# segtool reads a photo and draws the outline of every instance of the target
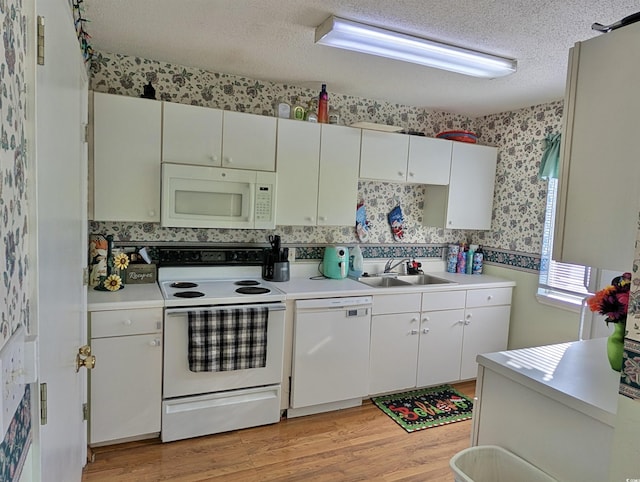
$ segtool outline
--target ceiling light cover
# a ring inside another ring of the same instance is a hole
[[[510,59],[408,35],[332,16],[315,29],[315,42],[320,44],[394,59],[477,77],[492,78],[504,76],[514,73],[517,67],[517,60]]]

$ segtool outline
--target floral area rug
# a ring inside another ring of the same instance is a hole
[[[473,403],[471,399],[457,391],[449,385],[442,385],[413,391],[371,398],[373,403],[398,424],[408,432],[412,432],[460,421],[470,419],[472,415]]]

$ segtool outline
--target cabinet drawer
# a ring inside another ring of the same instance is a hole
[[[396,313],[419,312],[421,304],[421,293],[406,293],[408,294],[378,295],[373,297],[372,315],[381,314]]]
[[[97,338],[113,336],[131,335],[157,332],[162,330],[162,308],[147,308],[143,309],[119,310],[94,312],[90,313],[91,325],[91,338]]]
[[[498,305],[507,305],[511,304],[512,288],[495,288],[491,289],[487,289],[469,290],[467,293],[467,300],[466,307],[480,307]]]
[[[466,291],[442,291],[444,292],[423,293],[422,298],[422,311],[436,311],[454,309],[460,309],[465,307],[465,303]]]

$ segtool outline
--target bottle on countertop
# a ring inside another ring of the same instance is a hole
[[[466,246],[463,242],[460,246],[460,249],[458,255],[456,272],[459,273],[465,274],[466,272],[466,264],[467,248]]]
[[[477,250],[479,246],[474,244],[470,244],[469,247],[467,255],[466,264],[466,274],[472,274],[473,262],[475,253]]]
[[[363,273],[363,257],[361,249],[359,245],[355,245],[355,246],[350,252],[350,275],[354,277],[360,277]]]
[[[479,246],[477,250],[475,252],[473,258],[472,274],[482,274],[483,268],[483,260],[484,254],[482,248],[482,246]]]
[[[451,244],[448,246],[447,257],[447,272],[452,273],[456,273],[457,263],[460,246],[456,244]]]
[[[326,90],[326,84],[322,84],[321,93],[320,91],[318,102],[318,123],[329,123],[329,119],[328,94]]]

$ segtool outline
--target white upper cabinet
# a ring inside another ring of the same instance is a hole
[[[277,162],[278,184],[276,210],[276,220],[278,225],[303,225],[316,226],[319,165],[320,139],[320,125],[312,123],[293,120],[282,120],[278,121]]]
[[[363,129],[360,158],[360,178],[382,180],[394,182],[406,182],[407,176],[407,162],[409,142],[409,136],[402,134],[383,132]]]
[[[275,171],[276,118],[182,104],[164,102],[163,133],[163,149],[162,158],[163,162],[178,163],[252,170]]]
[[[222,167],[269,171],[275,171],[276,135],[277,118],[273,117],[263,116],[231,111],[224,111],[223,120],[223,140]]]
[[[359,162],[361,137],[359,129],[345,127],[326,124],[322,124],[321,135],[318,205],[318,225],[328,225],[355,226],[355,216],[357,203]]]
[[[93,198],[94,204],[93,221],[124,221],[159,222],[160,216],[161,116],[161,102],[140,98],[100,93],[95,92],[93,96]]]
[[[222,165],[222,142],[223,110],[169,102],[163,102],[163,125],[162,158],[163,162],[192,164],[218,167]]]
[[[430,185],[426,187],[423,220],[424,225],[453,229],[464,229],[487,230],[491,228],[493,202],[497,156],[497,148],[452,141],[453,146],[449,186]]]
[[[408,136],[409,140],[408,163],[406,181],[410,183],[441,185],[445,185],[449,184],[452,150],[453,142],[445,139],[431,138],[419,136]]]
[[[635,23],[577,44],[571,49],[564,112],[563,146],[561,150],[561,167],[559,175],[559,192],[553,253],[554,260],[621,271],[630,271],[633,261],[640,206],[640,163],[638,159],[638,113],[640,109],[640,97],[637,92],[640,79],[640,23]]]
[[[452,141],[427,137],[375,131],[363,129],[360,165],[360,178],[373,179],[394,182],[403,182],[423,184],[445,185],[449,184],[449,176],[451,163]]]
[[[358,166],[360,143],[360,130],[344,127],[279,119],[278,125],[277,162],[278,181],[276,218],[279,225],[354,225],[358,182]]]

